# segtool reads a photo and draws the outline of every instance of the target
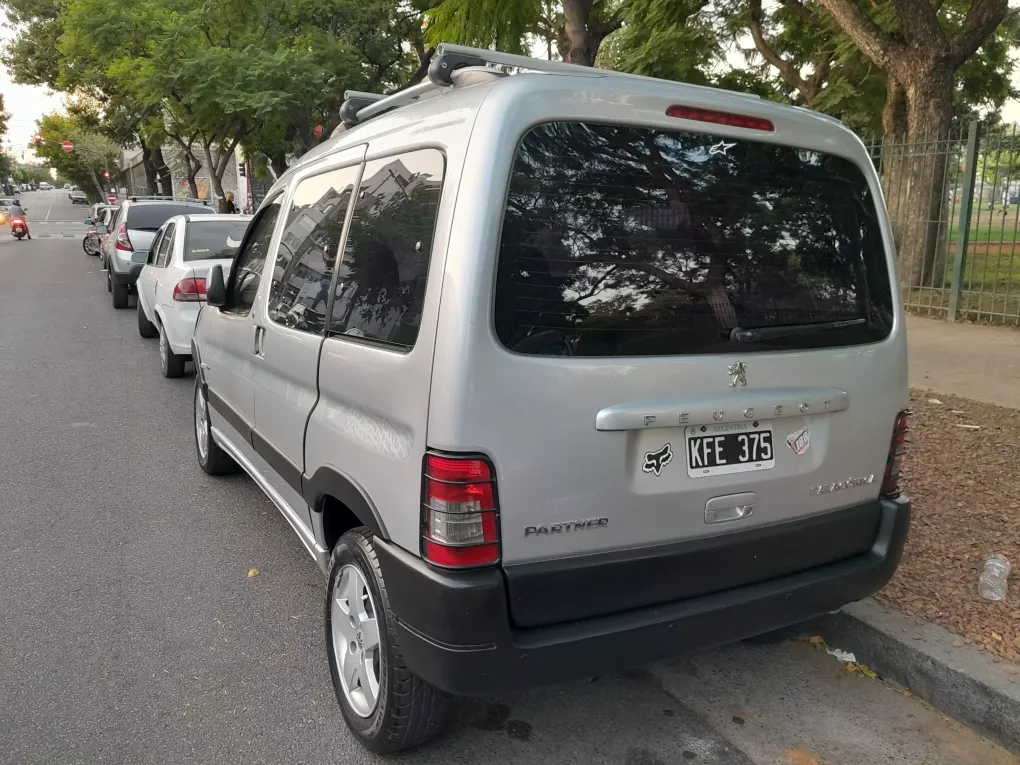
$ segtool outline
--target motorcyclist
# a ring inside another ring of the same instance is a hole
[[[12,232],[13,234],[13,224],[14,220],[20,218],[24,223],[24,224],[28,240],[32,239],[27,223],[27,218],[24,209],[21,207],[19,199],[15,199],[9,209]]]

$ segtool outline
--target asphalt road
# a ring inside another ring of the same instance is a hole
[[[247,477],[209,478],[195,464],[191,419],[192,378],[169,381],[160,377],[156,345],[137,335],[134,310],[113,311],[96,261],[81,252],[83,207],[71,207],[62,191],[22,195],[35,239],[19,242],[0,231],[0,763],[7,765],[234,763],[375,763],[347,734],[335,703],[325,663],[322,616],[323,579],[282,517]],[[802,641],[770,647],[741,645],[612,677],[503,697],[464,700],[442,740],[399,759],[407,763],[573,764],[760,763],[791,765],[905,763],[1017,764],[1019,760],[877,680],[847,674],[835,660]]]

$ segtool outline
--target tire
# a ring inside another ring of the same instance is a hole
[[[137,303],[137,318],[139,335],[143,338],[148,339],[152,339],[159,336],[159,331],[155,325],[146,318],[140,299]]]
[[[239,468],[235,461],[216,443],[211,434],[208,411],[208,406],[201,380],[196,374],[194,404],[194,415],[193,419],[195,427],[196,449],[199,464],[203,471],[210,475],[223,475],[236,472]]]
[[[108,265],[106,265],[106,286],[108,292],[112,292],[112,284],[113,284]]]
[[[393,753],[417,746],[433,738],[442,731],[451,710],[451,697],[411,673],[403,662],[395,630],[395,618],[390,609],[386,588],[370,534],[365,528],[356,528],[344,534],[334,548],[330,562],[325,601],[325,632],[328,662],[334,689],[348,727],[366,749],[379,754]],[[338,645],[345,662],[354,661],[351,683],[355,687],[350,693],[346,690],[337,656]],[[367,694],[362,690],[365,671],[369,673],[368,684],[371,689],[373,674],[377,683],[377,699],[371,704],[371,690]],[[374,650],[368,651],[372,632],[365,626],[374,620],[379,640]],[[349,593],[352,580],[358,596],[356,606],[351,607]],[[339,625],[334,637],[334,620]]]
[[[123,285],[111,280],[112,304],[115,309],[125,309],[129,307],[129,289],[127,285]]]
[[[162,326],[157,329],[159,340],[159,350],[161,370],[164,377],[169,378],[178,378],[183,376],[187,357],[175,354],[170,346],[164,329]]]
[[[95,256],[98,251],[95,242],[91,236],[86,235],[83,239],[83,243],[82,244],[85,254],[89,256]]]

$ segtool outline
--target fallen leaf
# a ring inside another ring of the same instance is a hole
[[[863,664],[859,664],[858,667],[862,674],[872,679],[877,679],[877,674],[867,666]]]
[[[958,640],[953,643],[953,647],[954,647],[958,648],[963,646],[964,642],[960,640]]]
[[[819,644],[823,642],[822,636],[818,635],[814,635],[809,638],[808,642],[815,645]]]
[[[259,569],[255,568],[251,568],[248,573],[248,577],[251,578],[256,576],[260,573]]]
[[[903,690],[903,695],[907,697],[912,697],[913,693],[909,690]]]
[[[931,404],[937,405],[941,405],[944,403],[940,400],[935,398],[930,398],[926,401]]]
[[[998,641],[1002,641],[1003,639],[1001,635],[993,631],[992,634],[992,638]]]
[[[792,749],[786,751],[785,754],[789,765],[821,765],[821,762],[817,756],[803,749]]]

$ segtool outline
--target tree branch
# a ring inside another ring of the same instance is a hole
[[[906,48],[903,43],[893,37],[881,28],[870,18],[851,0],[818,0],[821,4],[833,17],[842,29],[851,39],[866,57],[887,71],[891,69],[902,70],[909,64],[905,61]]]
[[[777,69],[790,86],[796,89],[804,99],[808,106],[812,106],[813,94],[808,93],[807,84],[793,64],[787,61],[765,40],[761,25],[763,12],[761,0],[750,0],[749,6],[749,27],[754,44],[759,53],[767,63]]]
[[[1005,18],[1008,11],[1008,0],[974,0],[971,4],[962,28],[950,44],[949,53],[949,63],[955,69],[961,66],[990,37]]]

